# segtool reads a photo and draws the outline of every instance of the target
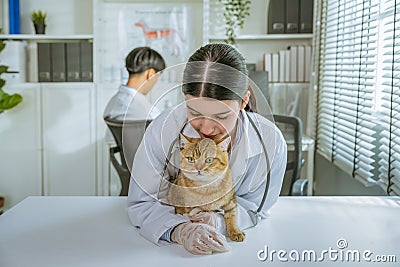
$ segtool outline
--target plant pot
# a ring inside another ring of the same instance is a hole
[[[45,30],[46,26],[45,24],[34,24],[35,32],[37,34],[45,34]]]

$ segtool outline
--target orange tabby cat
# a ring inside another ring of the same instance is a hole
[[[197,207],[204,211],[210,212],[211,211],[224,210],[224,218],[229,236],[233,241],[243,241],[245,235],[238,227],[236,213],[236,199],[229,164],[228,154],[223,145],[228,143],[226,139],[215,141],[211,139],[191,138],[181,135],[184,142],[184,146],[180,153],[181,157],[180,162],[180,172],[177,178],[172,183],[169,190],[168,195],[169,202],[175,206],[176,213],[181,214],[189,213],[193,209]]]

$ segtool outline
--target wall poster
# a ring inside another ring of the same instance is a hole
[[[129,7],[119,11],[118,24],[118,31],[120,47],[123,58],[133,47],[142,46],[148,46],[158,51],[164,58],[169,66],[187,61],[188,58],[193,50],[193,44],[190,37],[192,30],[191,19],[191,7],[177,4],[131,4]]]

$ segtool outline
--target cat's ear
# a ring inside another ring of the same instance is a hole
[[[219,146],[223,151],[227,151],[230,143],[231,141],[231,136],[229,135],[225,136],[227,137],[223,137],[223,138],[216,141],[217,146]]]
[[[179,137],[180,143],[180,150],[182,150],[187,144],[191,143],[191,138],[188,137],[182,133],[180,133],[180,139]]]

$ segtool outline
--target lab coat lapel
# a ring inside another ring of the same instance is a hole
[[[233,180],[236,185],[242,181],[247,170],[248,159],[262,152],[260,148],[258,138],[253,128],[250,124],[247,116],[245,111],[241,111],[239,117],[237,134],[235,142],[231,153],[230,164]]]

